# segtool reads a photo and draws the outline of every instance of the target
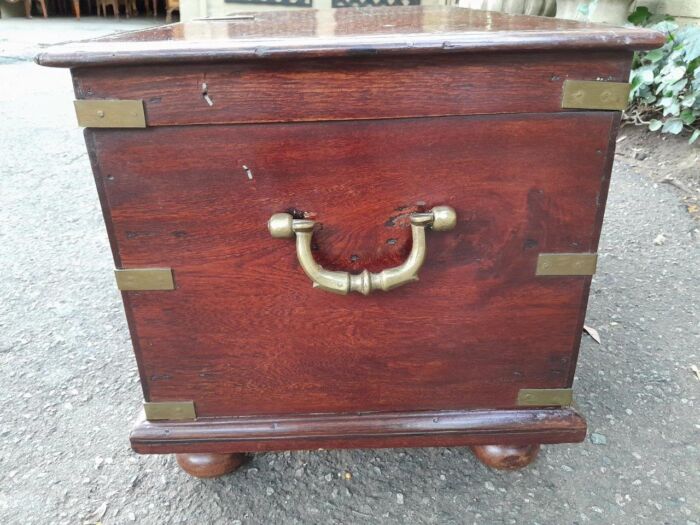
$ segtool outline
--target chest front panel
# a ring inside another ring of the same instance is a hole
[[[539,253],[595,253],[606,191],[611,152],[609,138],[617,125],[616,114],[607,112],[569,113],[147,128],[143,130],[89,130],[87,134],[119,268],[172,267],[175,290],[124,293],[147,400],[194,399],[198,416],[209,416],[514,407],[520,388],[558,388],[571,386],[590,276],[536,276]],[[376,272],[401,263],[411,250],[409,215],[441,204],[454,207],[458,220],[454,231],[427,233],[427,256],[418,281],[387,292],[341,296],[314,289],[298,264],[293,240],[272,239],[265,225],[273,213],[313,216],[319,224],[313,239],[313,257],[326,268],[357,273],[364,269]]]

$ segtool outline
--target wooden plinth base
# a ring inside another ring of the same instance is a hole
[[[182,453],[176,455],[177,462],[182,469],[190,475],[199,478],[212,478],[221,476],[237,470],[245,462],[248,456],[238,453],[222,454],[210,453]]]
[[[365,414],[323,414],[282,416],[199,418],[192,420],[139,421],[130,435],[132,448],[138,453],[223,454],[272,451],[357,448],[463,446],[486,446],[498,444],[502,447],[537,446],[532,444],[581,442],[586,436],[586,421],[572,408],[534,408],[530,409],[377,413]],[[490,461],[487,452],[496,450],[482,447],[486,464]],[[513,453],[506,453],[505,458],[518,456]]]
[[[477,458],[485,465],[491,468],[503,470],[514,470],[522,468],[530,464],[537,456],[540,448],[539,444],[517,445],[484,445],[472,446],[471,449]]]
[[[491,468],[510,470],[525,467],[535,459],[541,444],[580,442],[586,435],[586,421],[571,408],[536,408],[511,410],[480,410],[359,414],[208,418],[202,417],[192,420],[139,421],[131,434],[132,448],[139,453],[175,453],[180,467],[190,475],[202,478],[217,477],[234,471],[247,460],[245,453],[270,451],[357,448],[469,446],[480,461]]]

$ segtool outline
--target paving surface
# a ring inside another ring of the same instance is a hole
[[[149,17],[127,19],[123,17],[117,20],[113,18],[83,17],[79,22],[72,18],[53,18],[46,20],[39,18],[28,19],[22,18],[12,18],[0,19],[0,64],[22,60],[32,60],[35,54],[43,48],[57,43],[94,38],[116,32],[138,30],[162,23],[162,19]]]
[[[512,473],[490,471],[477,462],[466,449],[369,450],[261,454],[236,474],[210,482],[195,480],[182,473],[170,456],[137,456],[129,450],[127,434],[140,406],[141,394],[121,304],[111,276],[113,265],[80,130],[75,126],[69,72],[42,68],[25,61],[8,61],[0,69],[0,356],[0,524],[144,523],[260,523],[621,524],[700,524],[700,458],[699,381],[689,367],[700,364],[700,234],[677,186],[656,182],[641,163],[625,155],[617,159],[587,323],[600,331],[601,345],[584,336],[575,388],[579,407],[589,420],[589,436],[583,444],[544,447],[540,458],[528,469]],[[655,169],[654,156],[670,144],[653,138],[634,142]],[[8,34],[14,23],[0,22],[0,38]]]

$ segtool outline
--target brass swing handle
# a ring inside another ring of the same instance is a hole
[[[378,273],[372,273],[366,270],[359,274],[351,274],[347,272],[326,270],[315,261],[311,249],[312,237],[315,220],[295,219],[288,213],[274,213],[268,222],[268,228],[273,238],[293,238],[296,234],[296,247],[298,260],[303,270],[313,283],[313,287],[343,295],[354,291],[367,295],[375,290],[388,291],[404,284],[418,280],[418,273],[425,259],[426,252],[425,229],[430,228],[436,231],[448,231],[456,226],[456,211],[448,206],[436,206],[428,212],[410,214],[412,238],[412,249],[406,260],[399,266],[386,269]]]

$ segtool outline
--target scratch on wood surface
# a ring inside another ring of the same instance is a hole
[[[202,96],[209,106],[213,106],[214,104],[213,100],[210,97],[208,93],[208,87],[207,83],[202,83]]]

